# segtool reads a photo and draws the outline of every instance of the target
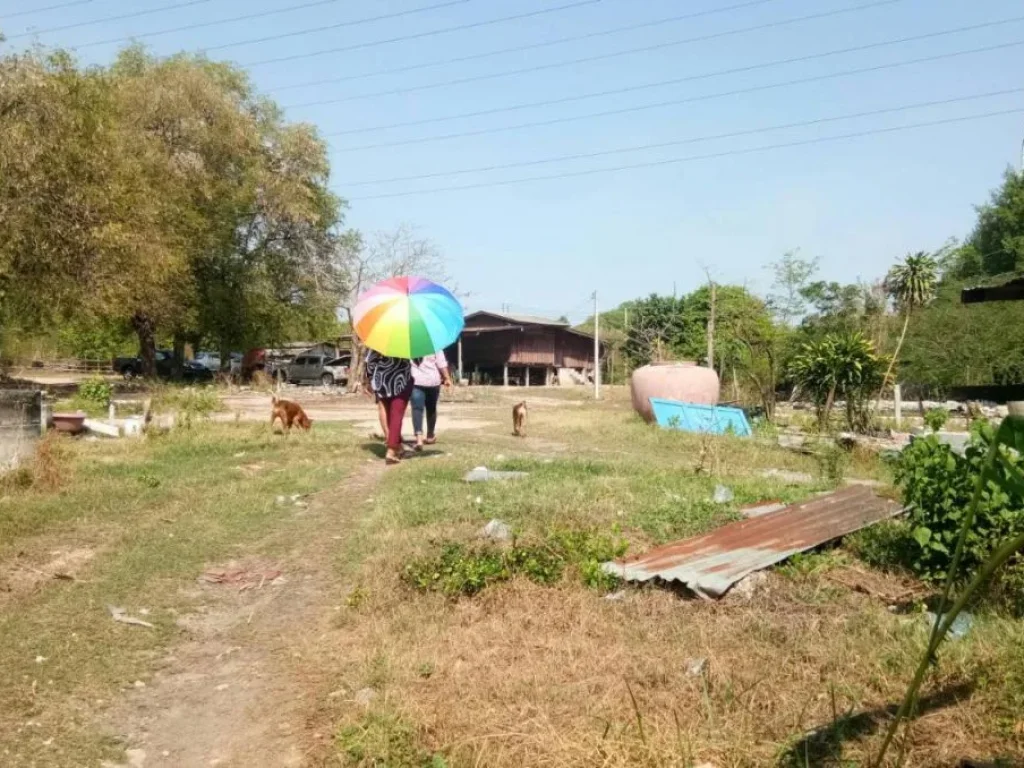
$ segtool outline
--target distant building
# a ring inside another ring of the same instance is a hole
[[[572,329],[568,323],[533,316],[480,311],[467,315],[463,332],[458,342],[446,351],[450,365],[461,369],[461,376],[475,383],[528,386],[584,384],[592,378],[594,367],[594,336]],[[606,351],[602,344],[601,355]]]

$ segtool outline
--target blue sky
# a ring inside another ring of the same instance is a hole
[[[653,292],[688,291],[701,282],[707,267],[716,279],[766,291],[771,278],[764,266],[792,248],[821,259],[821,277],[845,281],[878,277],[906,251],[934,248],[971,230],[974,210],[1020,156],[1024,111],[809,145],[819,138],[1024,108],[1024,91],[779,130],[757,129],[1024,88],[1024,43],[1024,16],[1024,7],[1013,0],[762,0],[518,0],[322,0],[318,5],[258,18],[141,38],[157,54],[199,49],[248,67],[256,84],[286,106],[289,119],[314,122],[330,139],[334,189],[352,202],[347,223],[366,232],[410,222],[443,250],[471,308],[500,308],[581,318],[595,288],[604,307]],[[84,62],[108,62],[123,43],[105,41],[303,5],[316,0],[195,0],[187,7],[49,32],[44,30],[181,4],[188,0],[85,0],[50,12],[22,13],[72,0],[0,0],[0,27],[10,38],[3,51],[32,43],[75,47]],[[519,163],[737,133],[743,135],[551,163],[381,184],[365,182]],[[730,7],[721,12],[578,40],[390,74],[372,73],[530,45]],[[1000,49],[772,88],[764,86],[1000,45]],[[1005,20],[1003,24],[823,57],[818,54]],[[535,11],[549,12],[454,32],[426,33]],[[507,107],[633,88],[621,93],[513,110]],[[661,48],[564,66],[547,66],[654,45]],[[382,126],[490,110],[494,113],[392,128]],[[526,177],[566,174],[565,178],[493,185]],[[414,141],[467,131],[476,135],[444,140]],[[345,82],[299,87],[299,83],[346,77]],[[413,35],[416,39],[369,46],[365,43]],[[686,78],[690,80],[640,89],[635,86]],[[834,11],[833,17],[778,23]],[[475,82],[421,88],[467,77]],[[323,49],[353,46],[354,50],[317,55]],[[580,173],[646,163],[618,172]],[[485,78],[525,67],[538,71]],[[541,122],[548,124],[505,131],[511,125]],[[764,67],[767,63],[800,57],[806,60]],[[393,18],[339,26],[379,15]],[[797,146],[746,152],[777,143]]]

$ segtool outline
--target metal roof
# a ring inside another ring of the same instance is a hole
[[[840,491],[777,511],[729,524],[704,535],[658,547],[640,555],[604,565],[604,569],[628,581],[645,582],[654,579],[679,582],[700,596],[706,598],[720,598],[736,583],[752,572],[766,568],[789,557],[898,514],[902,510],[896,502],[879,497],[872,489],[864,486],[851,486]]]
[[[968,287],[961,290],[961,303],[965,304],[978,303],[985,303],[1001,301],[1019,301],[1024,300],[1024,275],[995,285]]]
[[[466,316],[466,320],[477,316],[484,315],[499,318],[514,323],[541,325],[564,328],[569,327],[569,323],[538,316],[516,314],[488,311],[477,311]]]

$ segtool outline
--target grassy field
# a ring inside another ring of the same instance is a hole
[[[418,768],[422,766],[803,766],[864,764],[886,723],[887,708],[897,703],[926,640],[926,625],[914,600],[881,598],[925,594],[905,576],[872,572],[842,548],[801,556],[774,570],[753,597],[706,604],[658,587],[622,589],[595,575],[594,563],[619,544],[634,552],[734,520],[745,502],[802,499],[835,485],[836,465],[776,448],[769,439],[704,438],[655,431],[635,419],[621,390],[595,405],[579,393],[546,392],[533,398],[527,440],[510,436],[510,397],[486,389],[448,409],[469,408],[482,428],[445,432],[436,448],[398,468],[378,472],[377,447],[349,428],[317,423],[312,434],[280,439],[261,424],[200,424],[140,443],[64,443],[53,460],[56,487],[11,487],[0,493],[0,570],[16,588],[0,599],[0,752],[13,765],[94,765],[131,743],[113,741],[109,721],[96,713],[129,697],[133,680],[147,681],[158,659],[184,641],[180,619],[202,609],[203,596],[191,588],[205,566],[248,558],[271,560],[313,549],[326,551],[323,615],[297,616],[286,646],[301,649],[280,668],[303,686],[304,764]],[[1024,750],[1024,623],[980,611],[969,635],[946,648],[907,747],[909,766],[949,766],[963,758],[1020,760]],[[513,529],[520,560],[480,540],[479,530],[494,518]],[[506,483],[465,484],[462,475],[478,465],[529,472],[528,478]],[[106,605],[149,610],[153,632],[114,624]],[[308,518],[282,513],[277,497],[323,490]],[[886,471],[868,456],[856,455],[840,467],[849,476],[885,481]],[[75,581],[52,578],[54,552],[75,553]],[[339,535],[324,536],[323,521],[342,510],[348,515]],[[720,483],[733,490],[733,501],[717,505],[711,498]],[[806,474],[811,482],[785,483],[771,469]],[[268,642],[267,636],[242,634],[229,643]]]

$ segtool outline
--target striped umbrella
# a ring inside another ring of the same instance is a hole
[[[386,356],[407,359],[422,357],[446,348],[457,340],[463,328],[463,310],[457,299],[445,288],[422,277],[396,277],[376,284],[359,297],[353,314],[356,333],[366,346]]]

